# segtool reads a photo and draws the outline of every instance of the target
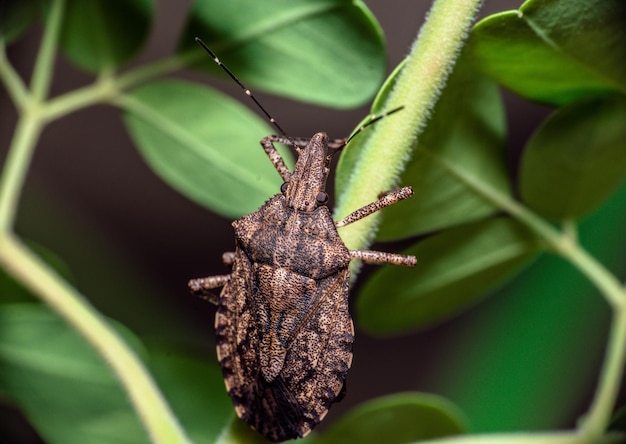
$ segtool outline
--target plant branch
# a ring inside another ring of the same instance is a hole
[[[480,181],[464,175],[460,172],[455,171],[464,182],[479,194],[528,227],[542,239],[548,248],[571,263],[594,284],[614,311],[614,317],[609,337],[609,342],[600,378],[593,402],[581,429],[585,437],[585,442],[597,441],[604,433],[609,422],[626,363],[626,291],[617,278],[584,249],[578,242],[571,224],[566,225],[563,234],[543,219],[508,195],[487,187]]]
[[[99,353],[109,364],[123,385],[151,438],[152,443],[185,443],[189,442],[145,367],[114,330],[109,327],[103,318],[73,287],[68,284],[53,270],[10,234],[0,237],[0,264],[10,273],[34,293],[38,295],[80,333]]]
[[[29,94],[24,83],[7,58],[5,43],[0,40],[0,79],[4,84],[15,106],[19,110],[23,110],[29,98]]]
[[[31,83],[31,93],[36,101],[41,102],[47,97],[52,79],[55,54],[62,23],[65,4],[65,0],[55,0],[51,3],[50,10],[46,17],[45,29],[39,51],[36,60]]]
[[[19,120],[5,161],[0,181],[0,236],[11,231],[13,225],[22,188],[38,138],[42,128],[42,123],[39,115],[35,112],[26,111]]]
[[[94,83],[61,95],[50,100],[43,110],[43,114],[48,121],[56,119],[83,108],[99,103],[112,101],[124,90],[143,83],[148,80],[182,68],[186,58],[174,55],[117,76],[110,74],[101,75]]]
[[[599,381],[589,412],[584,420],[581,430],[591,440],[602,435],[607,429],[623,377],[624,366],[626,365],[626,305],[622,304],[621,309],[615,309],[608,342],[606,354]],[[623,295],[623,300],[626,301],[626,290]]]
[[[404,110],[392,119],[384,119],[377,123],[377,128],[367,142],[348,182],[339,197],[334,219],[340,219],[354,210],[376,200],[379,193],[394,188],[403,169],[411,154],[415,141],[423,129],[451,71],[467,35],[476,12],[481,4],[481,0],[436,0],[389,97],[384,107],[387,111],[404,105]],[[342,239],[350,249],[364,249],[371,243],[379,224],[380,212],[340,229]]]

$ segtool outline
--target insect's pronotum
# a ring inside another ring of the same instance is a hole
[[[331,405],[339,400],[352,359],[353,323],[348,309],[349,265],[351,258],[370,263],[415,266],[416,257],[377,251],[348,250],[339,236],[336,228],[350,224],[412,195],[412,188],[406,187],[387,193],[378,200],[335,222],[326,204],[328,198],[325,189],[332,154],[345,146],[350,139],[329,140],[325,133],[318,133],[309,139],[288,137],[248,90],[201,41],[197,39],[218,65],[243,88],[282,134],[263,137],[261,144],[283,181],[280,191],[256,211],[233,222],[235,233],[235,251],[222,254],[224,263],[233,268],[230,274],[190,280],[189,285],[193,293],[206,298],[218,305],[215,323],[218,356],[227,389],[239,417],[269,440],[282,441],[305,436],[323,419]],[[298,155],[294,171],[290,172],[275,147],[276,142],[293,146]],[[209,290],[223,287],[219,297],[212,295]]]

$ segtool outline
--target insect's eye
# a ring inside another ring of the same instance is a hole
[[[319,192],[316,198],[318,204],[322,205],[328,202],[328,194],[324,192]]]
[[[287,189],[288,185],[288,182],[284,182],[281,186],[280,189],[281,193],[285,193]]]

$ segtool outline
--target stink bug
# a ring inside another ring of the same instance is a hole
[[[279,193],[270,199],[256,211],[233,222],[235,233],[235,251],[223,254],[224,263],[233,268],[230,274],[190,280],[189,287],[194,294],[207,298],[218,305],[215,323],[218,359],[222,368],[225,384],[238,416],[271,441],[282,441],[305,436],[323,419],[331,405],[339,399],[351,363],[354,328],[348,308],[350,259],[358,259],[368,263],[415,266],[416,257],[376,251],[348,250],[339,236],[337,227],[345,226],[412,195],[412,188],[406,187],[387,193],[378,200],[335,222],[326,204],[328,197],[325,190],[332,154],[345,146],[350,139],[329,140],[325,133],[317,133],[311,139],[289,138],[263,108],[258,105],[282,134],[269,136],[261,140],[261,145],[284,182]],[[292,145],[299,155],[294,170],[290,172],[273,143]],[[251,94],[202,42],[198,40],[215,61],[258,103]],[[210,290],[223,287],[219,297],[212,296]]]

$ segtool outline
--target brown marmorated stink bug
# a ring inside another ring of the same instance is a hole
[[[239,417],[271,441],[282,441],[305,436],[323,419],[332,404],[341,398],[346,376],[351,365],[354,330],[348,304],[350,259],[358,259],[367,263],[415,266],[416,257],[376,251],[348,250],[339,236],[336,228],[347,225],[412,195],[412,189],[407,187],[385,194],[378,200],[335,222],[325,204],[328,198],[325,189],[332,154],[345,146],[350,139],[329,140],[325,133],[317,133],[310,140],[288,137],[254,97],[202,42],[197,39],[218,65],[244,89],[282,134],[268,136],[261,140],[261,145],[284,182],[280,191],[256,211],[232,222],[235,232],[235,252],[224,253],[222,261],[233,269],[230,274],[190,280],[189,285],[192,292],[218,305],[215,323],[218,359],[222,369],[226,387]],[[299,156],[292,174],[275,147],[275,142],[293,146]],[[212,295],[209,290],[223,287],[219,298]]]

